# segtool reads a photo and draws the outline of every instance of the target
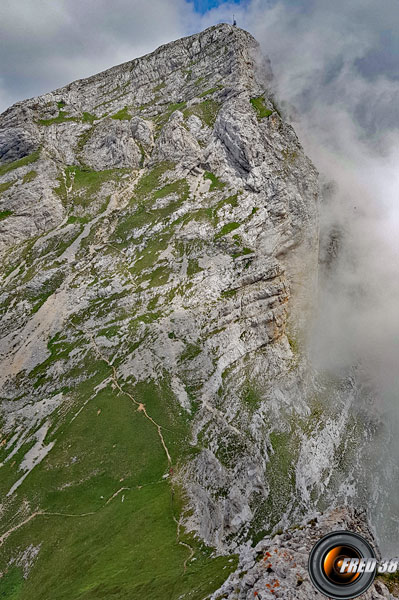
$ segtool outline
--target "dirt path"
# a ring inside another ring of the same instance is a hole
[[[83,329],[82,328],[83,333],[90,339],[96,353],[102,361],[104,361],[112,370],[111,378],[118,391],[129,398],[134,405],[137,406],[137,411],[142,412],[147,419],[156,427],[159,438],[167,458],[168,465],[172,464],[172,460],[167,446],[162,433],[162,428],[148,413],[144,404],[136,400],[133,395],[123,389],[119,383],[116,369],[112,363],[107,357],[103,355],[94,338],[91,333]]]
[[[187,563],[191,560],[195,553],[193,548],[188,543],[184,542],[180,539],[180,531],[182,524],[182,517],[180,517],[178,521],[173,515],[173,518],[176,524],[177,528],[176,537],[178,544],[184,547],[189,551],[189,555],[185,560],[183,564],[183,569],[184,573],[186,572],[187,568]]]
[[[131,490],[127,487],[123,487],[118,490],[100,507],[97,510],[84,513],[68,513],[54,512],[42,510],[38,510],[34,512],[25,519],[18,524],[12,527],[0,536],[0,548],[8,537],[13,533],[25,525],[38,516],[56,517],[75,518],[80,518],[84,517],[93,516],[96,514],[106,506],[119,495],[120,492],[124,490]]]
[[[11,528],[0,536],[0,546],[2,546],[5,540],[14,532],[29,522],[37,516],[43,514],[42,511],[37,511],[33,513],[23,521],[17,525]]]

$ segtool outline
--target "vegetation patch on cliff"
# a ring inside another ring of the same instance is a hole
[[[6,211],[0,211],[0,221],[5,219],[13,214],[13,211],[9,210],[4,210]]]
[[[185,109],[183,113],[185,118],[187,118],[193,114],[199,117],[204,123],[210,127],[213,127],[218,113],[220,108],[220,104],[213,99],[209,99],[202,102],[189,107]]]
[[[261,97],[251,98],[250,102],[254,108],[257,114],[258,120],[268,117],[273,113],[273,111],[267,108],[265,104],[265,99],[262,95]]]
[[[39,159],[40,155],[40,149],[39,149],[22,158],[12,162],[4,164],[0,166],[0,177],[11,171],[16,169],[30,164],[35,162]]]

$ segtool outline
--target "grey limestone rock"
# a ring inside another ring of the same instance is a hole
[[[253,548],[249,548],[242,554],[240,566],[228,579],[223,586],[212,595],[211,599],[248,600],[255,598],[262,600],[271,600],[275,598],[282,598],[286,600],[305,600],[326,598],[314,588],[309,576],[307,566],[310,551],[315,543],[322,537],[332,531],[347,530],[359,533],[375,546],[375,540],[367,524],[367,519],[361,511],[345,508],[335,508],[322,515],[317,514],[312,519],[273,537],[265,538]],[[377,577],[372,585],[360,598],[367,600],[394,599],[382,579]]]

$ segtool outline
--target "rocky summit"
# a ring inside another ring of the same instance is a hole
[[[318,514],[331,527],[354,522],[333,507],[370,498],[370,478],[358,469],[359,448],[364,448],[377,426],[354,405],[358,392],[353,376],[342,379],[313,371],[305,352],[311,314],[315,307],[318,270],[318,175],[274,99],[272,70],[250,33],[223,23],[159,48],[155,52],[39,97],[15,104],[0,116],[1,371],[0,429],[0,597],[9,600],[171,599],[240,598],[322,598],[311,586],[303,556],[311,538],[308,520]],[[278,578],[288,583],[276,586],[257,558],[270,546],[284,547],[293,526],[299,554],[297,575],[288,558],[279,557]],[[378,581],[366,598],[389,598],[388,590]]]

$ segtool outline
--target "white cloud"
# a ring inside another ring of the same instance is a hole
[[[0,98],[0,112],[12,102],[46,92],[66,84],[73,80],[91,75],[119,63],[133,59],[153,50],[160,45],[181,37],[195,28],[195,17],[192,6],[183,0],[153,0],[147,3],[140,0],[116,0],[111,4],[105,0],[27,0],[3,0],[0,6],[0,49],[2,70],[1,74],[6,91]]]

